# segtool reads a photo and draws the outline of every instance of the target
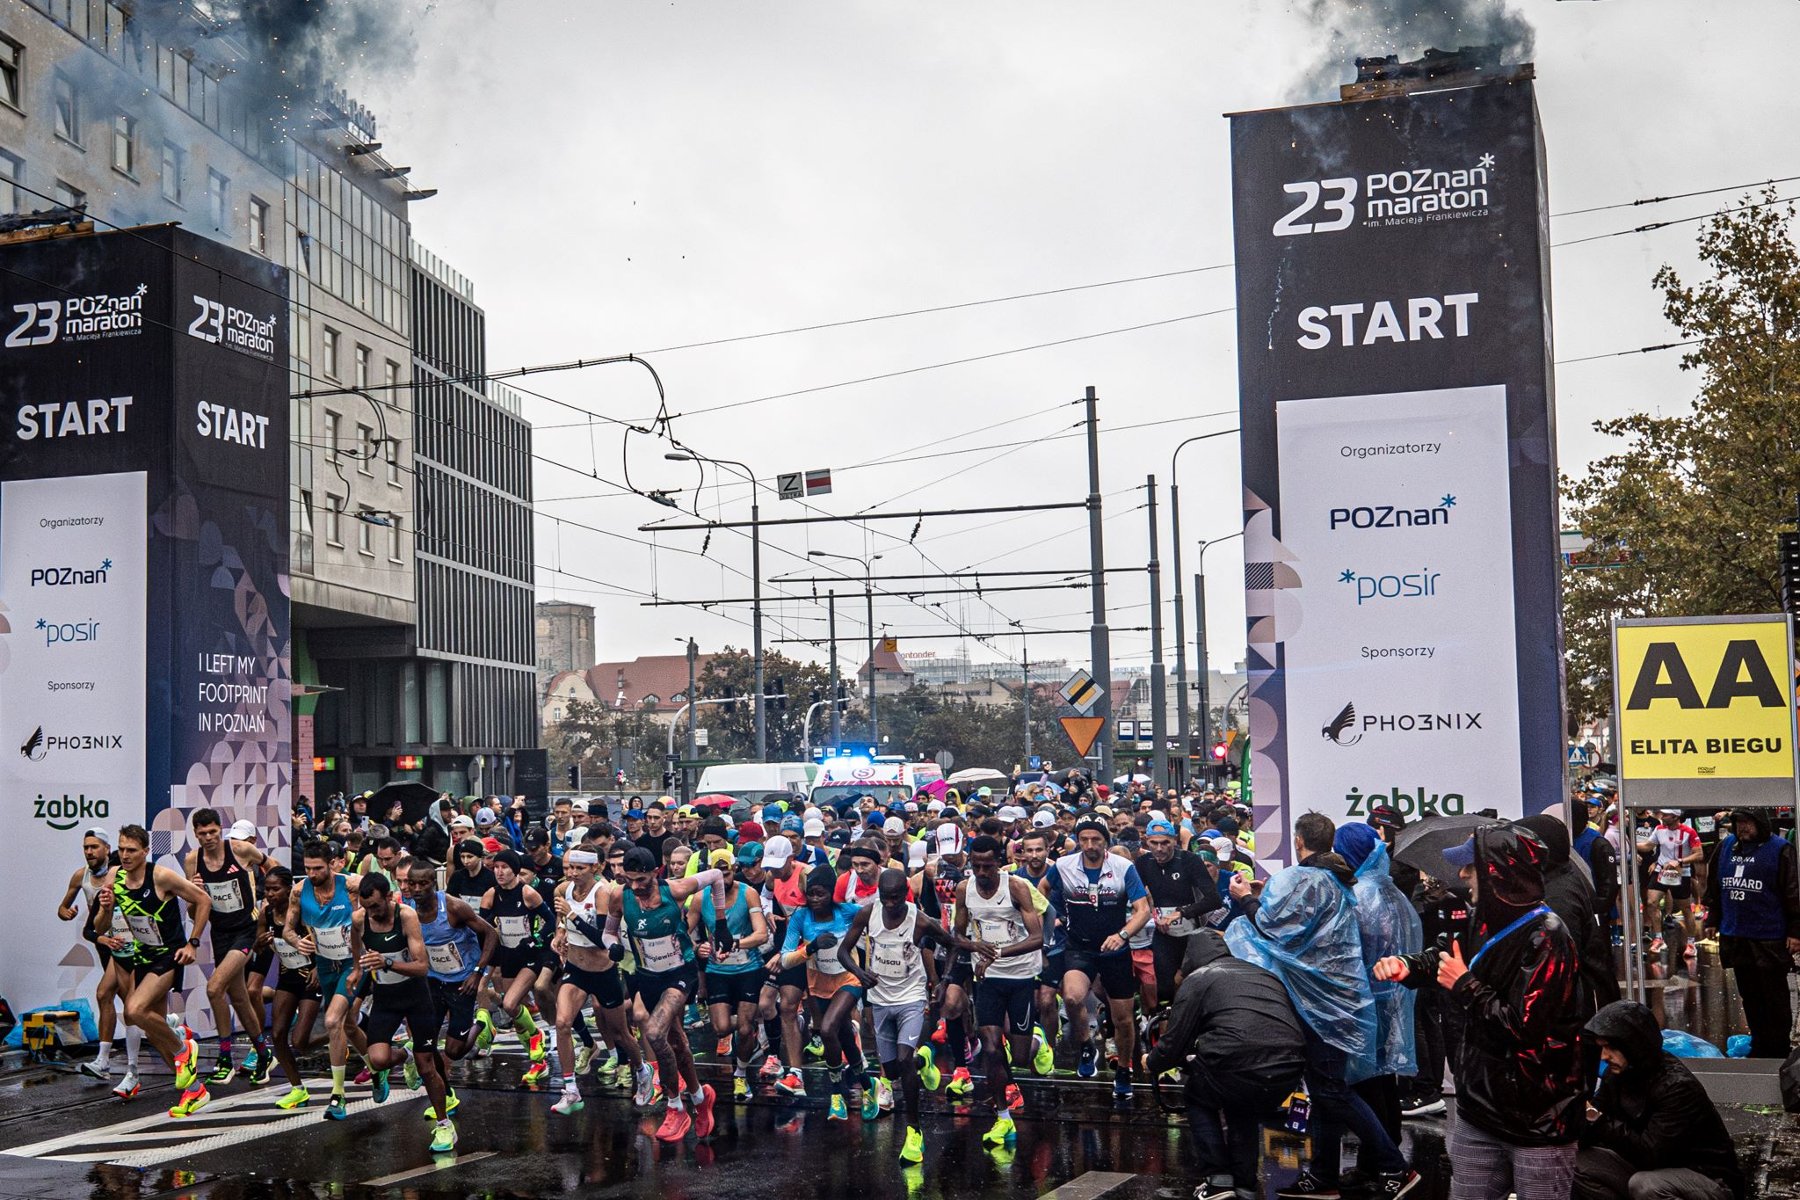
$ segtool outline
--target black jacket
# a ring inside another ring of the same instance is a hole
[[[1725,1184],[1739,1200],[1746,1195],[1746,1183],[1739,1166],[1732,1138],[1704,1088],[1681,1060],[1663,1050],[1660,1030],[1654,1015],[1643,1005],[1623,1000],[1607,1005],[1586,1024],[1586,1030],[1622,1051],[1628,1064],[1624,1071],[1603,1075],[1592,1102],[1601,1115],[1583,1125],[1580,1135],[1583,1145],[1612,1149],[1639,1170],[1687,1167]]]
[[[1196,854],[1177,849],[1167,865],[1159,864],[1150,852],[1141,855],[1134,861],[1141,880],[1149,894],[1152,908],[1178,907],[1183,917],[1194,920],[1223,905],[1216,882]]]
[[[1273,973],[1229,955],[1223,938],[1214,930],[1203,930],[1189,938],[1183,968],[1187,973],[1175,996],[1165,1030],[1147,1058],[1152,1077],[1193,1057],[1204,1067],[1203,1073],[1220,1091],[1242,1095],[1251,1104],[1279,1099],[1299,1086],[1304,1064],[1304,1029],[1283,984]]]
[[[1576,946],[1562,920],[1551,910],[1528,917],[1544,900],[1542,872],[1547,850],[1536,835],[1519,823],[1506,822],[1484,827],[1475,833],[1477,883],[1476,906],[1461,944],[1469,968],[1449,994],[1466,1015],[1466,1033],[1455,1064],[1459,1118],[1514,1146],[1561,1145],[1576,1139],[1583,1113],[1579,1043],[1585,1016],[1579,1007],[1582,991]],[[1436,986],[1437,954],[1430,952],[1408,958],[1408,986]],[[1522,926],[1497,938],[1521,917],[1527,917]]]
[[[1535,832],[1546,847],[1544,878],[1545,901],[1563,922],[1576,942],[1585,990],[1583,1012],[1587,1015],[1621,998],[1609,931],[1602,926],[1594,887],[1585,873],[1572,861],[1570,833],[1561,818],[1549,812],[1525,818],[1521,824]]]

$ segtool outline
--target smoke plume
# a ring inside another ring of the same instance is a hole
[[[249,53],[236,67],[242,90],[256,112],[276,133],[292,133],[333,86],[354,88],[356,81],[376,73],[409,72],[416,48],[406,6],[393,0],[237,0],[212,5],[221,29]]]
[[[1354,80],[1354,59],[1396,54],[1404,61],[1418,57],[1427,49],[1452,50],[1467,46],[1498,45],[1503,63],[1528,62],[1535,41],[1532,25],[1506,0],[1306,0],[1301,11],[1325,35],[1326,46],[1298,86],[1307,94],[1295,98],[1315,101],[1335,98],[1336,85]]]

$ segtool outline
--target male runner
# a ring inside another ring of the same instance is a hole
[[[1177,831],[1172,822],[1154,819],[1145,829],[1146,853],[1138,857],[1135,865],[1149,895],[1153,910],[1153,937],[1151,945],[1155,975],[1151,998],[1160,1002],[1172,1001],[1176,990],[1175,977],[1186,954],[1189,938],[1200,929],[1206,914],[1223,906],[1216,883],[1193,852],[1177,848]]]
[[[1022,1064],[1032,1056],[1033,1014],[1036,980],[1043,966],[1043,929],[1029,883],[1003,871],[1004,848],[997,839],[983,834],[968,842],[971,876],[957,886],[955,918],[957,935],[966,937],[972,924],[975,934],[976,1019],[984,1050],[991,1103],[996,1114],[995,1124],[983,1137],[988,1145],[1006,1145],[1017,1138],[1011,1112],[1023,1107],[1023,1095],[1011,1081],[1003,1035],[1010,1037],[1012,1057]]]
[[[499,932],[468,903],[436,888],[436,870],[426,861],[414,860],[404,875],[403,888],[406,902],[417,913],[428,966],[427,985],[445,1039],[442,1047],[431,1051],[446,1087],[446,1109],[428,1108],[427,1116],[437,1122],[432,1151],[441,1152],[440,1146],[455,1147],[456,1131],[448,1119],[460,1103],[448,1083],[448,1063],[464,1058],[474,1046],[472,1031],[480,980],[499,948]]]
[[[545,969],[549,941],[555,926],[555,913],[541,893],[522,881],[523,859],[517,851],[504,849],[492,857],[496,883],[481,901],[481,916],[499,930],[501,949],[494,963],[501,982],[501,1008],[523,1034],[531,1065],[520,1081],[533,1086],[547,1074],[545,1039],[528,1002],[538,973]],[[484,1049],[492,1045],[495,1024],[486,1007],[476,1011],[477,1045]]]
[[[335,1122],[347,1119],[345,1080],[349,1048],[353,1043],[366,1058],[367,1041],[362,1032],[349,1018],[357,976],[350,938],[355,907],[350,876],[333,871],[332,847],[315,840],[302,849],[302,862],[306,877],[300,885],[297,902],[288,903],[281,937],[294,948],[310,956],[326,1017],[332,1089],[324,1117]]]
[[[119,832],[119,866],[112,870],[109,885],[98,893],[98,920],[109,925],[115,908],[123,917],[132,937],[129,942],[109,934],[100,940],[131,972],[131,989],[126,1000],[126,1021],[140,1029],[174,1069],[179,1098],[168,1114],[179,1119],[194,1114],[209,1102],[210,1096],[197,1071],[198,1046],[183,1024],[170,1025],[166,1000],[171,990],[179,990],[186,968],[194,961],[200,933],[210,918],[211,899],[202,888],[168,868],[151,866],[148,857],[149,833],[140,825],[125,825]],[[190,936],[182,918],[180,900],[188,903],[193,915],[193,930]]]
[[[771,939],[758,891],[738,878],[738,854],[727,847],[709,852],[709,864],[725,874],[724,913],[735,944],[730,952],[716,956],[701,935],[712,928],[719,912],[713,907],[711,890],[702,895],[700,905],[689,907],[690,936],[697,942],[697,954],[705,963],[705,989],[713,1030],[722,1048],[733,1052],[733,1101],[749,1100],[748,1070],[756,1050],[756,1015],[766,973],[759,948]],[[745,847],[754,858],[761,852]]]
[[[1039,1076],[1048,1076],[1054,1069],[1054,1045],[1059,1033],[1058,1016],[1060,990],[1064,972],[1065,928],[1057,908],[1046,899],[1046,908],[1040,915],[1044,930],[1044,970],[1039,974],[1036,996],[1039,1035],[1042,1039],[1033,1066]],[[1048,827],[1038,826],[1026,832],[1019,842],[1019,862],[1012,870],[1013,874],[1023,879],[1043,895],[1047,890],[1043,885],[1049,873],[1052,832]]]
[[[1132,862],[1109,852],[1110,834],[1103,820],[1091,816],[1080,820],[1075,829],[1078,851],[1057,859],[1046,879],[1047,894],[1068,922],[1062,993],[1080,1047],[1077,1072],[1083,1079],[1095,1076],[1099,1054],[1085,1016],[1085,1003],[1096,981],[1106,994],[1119,1055],[1113,1094],[1119,1099],[1129,1099],[1133,1092],[1131,1076],[1135,1047],[1133,1007],[1137,986],[1127,942],[1150,921],[1152,912],[1146,890]]]
[[[956,888],[967,875],[967,859],[963,829],[952,820],[943,820],[936,828],[928,844],[936,855],[911,881],[924,913],[943,924],[950,923]],[[972,978],[972,965],[965,960],[944,969],[945,996],[936,1041],[946,1042],[953,1070],[946,1088],[952,1095],[969,1095],[974,1086],[968,1069],[971,1057],[966,1018],[969,1009],[968,994]]]
[[[908,900],[909,884],[902,869],[886,869],[878,878],[879,904],[859,908],[836,953],[841,966],[857,975],[872,1009],[877,1058],[886,1074],[900,1081],[900,1116],[906,1130],[898,1157],[911,1164],[922,1163],[924,1143],[920,1118],[921,1086],[937,1087],[938,1070],[921,1045],[929,998],[940,990],[933,956],[922,954],[919,946],[929,937],[953,951],[973,945],[955,938]],[[867,966],[858,964],[854,951],[860,945],[866,953]]]
[[[364,875],[358,889],[360,902],[353,916],[351,943],[359,974],[367,971],[372,977],[371,1002],[363,1021],[373,1075],[373,1100],[382,1104],[389,1096],[389,1072],[395,1065],[408,1064],[409,1085],[414,1069],[422,1081],[429,1100],[428,1112],[441,1114],[434,1127],[431,1152],[446,1153],[454,1150],[458,1135],[448,1115],[446,1083],[435,1045],[440,1021],[427,978],[430,965],[417,911],[395,900],[386,873]],[[410,1045],[396,1044],[395,1036],[402,1022],[408,1027]]]
[[[669,880],[658,880],[656,859],[648,849],[637,847],[628,852],[623,865],[628,886],[623,896],[622,917],[638,968],[632,980],[634,991],[648,1015],[643,1032],[657,1061],[668,1101],[665,1119],[654,1136],[663,1141],[680,1141],[691,1127],[699,1137],[709,1136],[713,1128],[714,1089],[700,1083],[680,1016],[696,988],[695,953],[683,914],[682,903],[703,889],[712,889],[716,913],[724,913],[722,872],[710,868],[695,875]],[[712,928],[715,952],[728,954],[735,946],[723,915]],[[691,1119],[686,1110],[690,1104],[695,1111]]]
[[[232,1043],[232,1015],[234,1010],[252,1046],[244,1071],[254,1084],[266,1082],[273,1056],[263,1030],[261,997],[252,998],[247,987],[246,969],[256,941],[257,872],[266,857],[249,840],[238,840],[235,835],[255,832],[234,824],[231,841],[223,836],[220,814],[211,808],[201,808],[191,816],[191,824],[198,846],[186,855],[185,868],[188,878],[206,890],[213,902],[210,929],[214,966],[205,986],[218,1040],[216,1063],[208,1083],[226,1085],[236,1076]]]
[[[100,943],[101,935],[95,921],[98,911],[98,894],[108,886],[111,869],[118,864],[107,831],[96,827],[84,831],[82,845],[85,866],[73,872],[57,913],[60,920],[71,921],[79,914],[74,904],[77,894],[83,897],[86,903],[82,937],[94,945],[101,972],[96,991],[98,1038],[96,1059],[79,1067],[80,1073],[95,1079],[110,1079],[110,1060],[116,1029],[115,1001],[130,990],[123,967],[115,969],[113,951]],[[136,1026],[127,1025],[127,1088],[120,1089],[132,1095],[137,1091],[136,1070],[141,1032]],[[129,941],[129,930],[116,908],[111,915],[109,933]]]

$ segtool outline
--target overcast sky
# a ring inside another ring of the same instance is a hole
[[[414,1],[418,54],[409,71],[356,80],[356,93],[379,114],[386,155],[439,195],[413,206],[416,236],[475,281],[494,368],[629,353],[645,354],[665,381],[676,437],[705,453],[746,461],[770,485],[776,472],[832,468],[836,490],[815,505],[827,513],[1079,501],[1086,494],[1084,443],[1070,437],[1086,385],[1100,393],[1108,563],[1141,566],[1147,557],[1144,476],[1166,485],[1177,441],[1237,424],[1232,271],[1231,248],[1227,112],[1335,96],[1303,71],[1326,46],[1301,4],[1255,3],[615,3],[507,0],[449,4]],[[1800,40],[1800,5],[1790,0],[1529,0],[1553,213],[1800,173],[1790,51]],[[538,595],[595,604],[601,659],[749,643],[748,610],[647,609],[603,584],[680,599],[748,596],[749,539],[730,533],[669,533],[649,548],[568,522],[647,540],[636,528],[671,512],[618,489],[626,471],[637,488],[694,488],[694,468],[663,461],[668,445],[580,415],[646,420],[658,407],[648,372],[624,364],[519,381],[562,404],[528,398],[538,461]],[[768,529],[763,575],[826,573],[807,550],[883,554],[877,572],[1086,567],[1085,516],[1071,512],[926,520],[911,546],[912,520]],[[1559,249],[1553,256],[1556,358],[1567,360],[1674,340],[1649,281],[1664,262],[1692,272],[1695,223]],[[1572,473],[1606,449],[1591,421],[1631,410],[1678,411],[1695,391],[1673,352],[1563,364],[1556,376],[1561,465]],[[878,600],[876,616],[908,649],[953,653],[959,643],[916,635],[1087,627],[1087,591]],[[1180,459],[1186,568],[1194,570],[1194,541],[1240,528],[1236,436],[1193,444]],[[1225,669],[1242,658],[1241,550],[1234,540],[1207,555],[1212,662]],[[1556,242],[1709,211],[1724,195],[1553,219]],[[686,344],[1170,272],[1167,278],[698,348]],[[823,606],[773,596],[810,587],[768,584],[766,638],[824,636]],[[1114,625],[1149,624],[1143,576],[1110,577]],[[699,511],[748,518],[748,489],[709,479]],[[1030,657],[1086,663],[1084,633],[1031,639]],[[845,670],[861,662],[861,596],[839,607]],[[1115,663],[1147,665],[1148,634],[1116,632]],[[1010,631],[970,656],[1018,659],[1021,642]],[[805,512],[767,496],[764,518]]]

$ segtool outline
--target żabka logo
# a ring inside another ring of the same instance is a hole
[[[135,290],[115,296],[105,293],[13,305],[12,310],[20,319],[5,337],[3,345],[8,348],[25,348],[52,344],[58,341],[83,341],[134,335],[142,332],[144,299],[148,291],[147,284],[139,284]]]
[[[68,831],[85,821],[107,819],[110,814],[110,803],[104,799],[90,800],[84,793],[72,796],[65,792],[60,798],[46,798],[42,793],[35,796],[34,817],[56,831]]]
[[[113,564],[109,558],[104,560],[95,568],[55,567],[33,568],[30,577],[30,586],[60,587],[105,584]]]

